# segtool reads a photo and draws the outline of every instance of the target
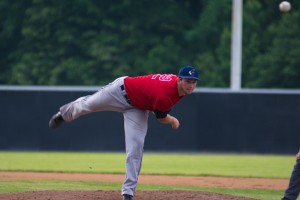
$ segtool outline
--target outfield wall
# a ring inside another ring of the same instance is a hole
[[[196,92],[185,98],[175,106],[171,113],[178,118],[181,124],[180,129],[175,131],[169,126],[158,123],[154,116],[150,113],[148,133],[145,144],[145,151],[176,151],[240,153],[295,154],[300,147],[300,90],[243,90],[236,92],[226,89],[217,89],[197,88]],[[85,116],[54,130],[48,128],[49,118],[57,111],[60,106],[81,96],[90,94],[97,90],[97,87],[30,87],[0,86],[0,95],[1,110],[0,121],[0,150],[64,151],[124,151],[123,117],[121,113],[106,112],[96,113]]]

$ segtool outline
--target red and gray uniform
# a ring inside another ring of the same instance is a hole
[[[177,85],[177,81],[178,77],[176,75],[168,74],[150,74],[152,75],[133,77],[129,77],[125,78],[124,82],[126,91],[129,99],[132,104],[141,110],[145,110],[154,111],[158,119],[159,118],[164,118],[171,109],[173,105],[177,103],[181,98],[178,93]]]
[[[151,75],[132,77],[122,77],[117,79],[113,82],[103,87],[98,91],[92,95],[81,97],[76,100],[61,107],[60,110],[62,116],[65,121],[71,121],[81,116],[92,112],[109,111],[121,112],[124,116],[124,124],[126,148],[126,176],[122,188],[122,194],[128,194],[134,196],[142,162],[144,142],[148,126],[148,117],[149,111],[153,111],[158,119],[165,117],[175,103],[177,103],[181,98],[178,93],[178,87],[177,82],[178,76],[170,74],[153,74]]]

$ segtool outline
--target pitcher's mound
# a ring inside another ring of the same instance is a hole
[[[121,197],[120,191],[85,191],[78,190],[74,191],[40,191],[30,192],[12,193],[0,194],[0,200],[122,200],[122,195]],[[206,192],[185,191],[173,190],[171,191],[138,191],[135,196],[134,200],[171,200],[175,199],[186,200],[254,200],[250,198],[239,197],[228,195]]]

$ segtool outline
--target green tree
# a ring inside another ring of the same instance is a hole
[[[256,1],[248,1],[245,6],[244,23],[245,23],[243,49],[243,83],[244,87],[265,88],[299,88],[299,79],[300,74],[297,66],[299,66],[299,61],[295,55],[299,52],[299,26],[296,22],[299,18],[299,12],[293,11],[289,13],[281,13],[278,9],[278,2],[268,2]],[[292,3],[293,7],[297,7],[297,3]]]
[[[10,82],[14,84],[68,84],[72,85],[81,84],[98,84],[106,82],[114,77],[127,74],[134,75],[157,72],[172,72],[185,62],[184,55],[188,54],[184,47],[183,34],[185,30],[192,27],[193,20],[189,12],[196,9],[191,3],[184,1],[134,1],[124,0],[117,3],[111,2],[101,2],[88,0],[78,0],[70,2],[33,0],[31,5],[26,11],[26,15],[22,27],[23,40],[19,44],[19,49],[11,54],[15,62],[11,65],[13,74]]]
[[[300,13],[292,13],[287,15],[282,16],[282,18],[277,24],[273,24],[269,27],[268,31],[269,35],[273,37],[272,43],[268,47],[266,53],[260,55],[256,57],[254,65],[256,66],[252,73],[256,78],[251,81],[249,81],[249,85],[254,87],[277,88],[300,88],[300,82],[299,80],[300,76],[300,61],[297,55],[300,55],[300,37],[299,33],[300,27],[297,22],[299,21],[300,17]]]
[[[30,6],[30,0],[21,0],[19,1],[0,1],[0,59],[0,84],[7,84],[12,76],[10,65],[12,61],[10,54],[17,49],[19,42],[23,40],[21,32],[22,24],[25,13],[26,8]]]
[[[85,79],[86,76],[91,77],[93,71],[92,66],[84,61],[89,55],[86,54],[86,44],[90,44],[90,35],[97,35],[93,31],[97,32],[98,27],[97,16],[97,11],[93,5],[88,1],[77,0],[72,2],[50,1],[35,0],[30,8],[26,9],[26,16],[22,28],[22,34],[24,38],[19,45],[19,49],[12,56],[19,59],[12,65],[14,75],[11,80],[12,83],[19,84],[59,84],[66,83],[81,84],[90,79]],[[85,27],[92,27],[88,29]]]
[[[204,86],[213,87],[229,87],[230,69],[230,44],[231,16],[231,9],[232,5],[231,0],[225,0],[223,1],[203,1],[204,6],[201,14],[195,26],[191,30],[186,33],[186,38],[189,43],[189,48],[190,54],[189,59],[194,60],[193,64],[199,67],[202,76],[202,80],[201,84]]]
[[[130,0],[107,1],[85,0],[64,1],[24,0],[16,1],[2,0],[0,4],[0,65],[1,69],[0,78],[0,84],[41,85],[95,85],[104,84],[119,76],[128,75],[139,75],[149,73],[177,73],[178,68],[187,64],[196,66],[200,70],[201,86],[208,87],[229,87],[230,80],[231,24],[232,0],[168,0],[164,1],[154,0],[142,0],[138,1]],[[299,42],[299,13],[300,1],[292,0],[292,10],[288,13],[281,13],[278,9],[279,0],[274,1],[256,0],[244,0],[243,20],[242,85],[249,88],[300,88],[300,82],[298,66]]]

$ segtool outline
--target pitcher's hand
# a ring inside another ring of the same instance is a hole
[[[177,118],[173,117],[173,120],[171,125],[173,129],[178,129],[180,125],[180,124]]]

